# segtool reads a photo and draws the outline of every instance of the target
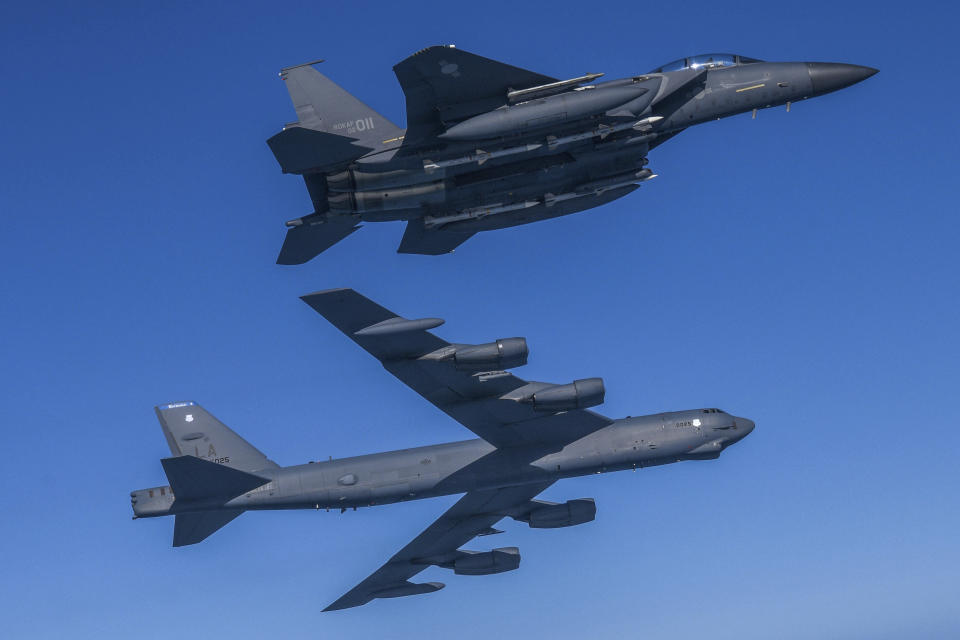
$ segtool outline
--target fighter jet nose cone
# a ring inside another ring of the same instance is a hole
[[[812,84],[813,96],[818,96],[853,85],[875,74],[878,70],[870,67],[840,63],[819,63],[811,62],[806,64]]]

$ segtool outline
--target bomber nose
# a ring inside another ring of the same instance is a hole
[[[870,67],[843,63],[827,63],[807,62],[807,67],[812,84],[813,96],[818,96],[850,86],[874,75],[878,70]]]
[[[755,423],[747,418],[737,417],[735,420],[739,438],[747,437],[754,429]]]

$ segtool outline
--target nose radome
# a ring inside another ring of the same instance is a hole
[[[878,70],[870,67],[843,63],[827,63],[807,62],[807,67],[812,84],[813,96],[818,96],[850,86],[874,75]]]
[[[750,434],[754,430],[755,424],[753,421],[746,418],[737,417],[735,420],[736,422],[738,434],[741,438]]]

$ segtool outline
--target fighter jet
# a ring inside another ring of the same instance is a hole
[[[425,48],[393,67],[406,98],[407,129],[399,128],[320,73],[311,62],[280,71],[299,118],[267,141],[284,173],[302,174],[314,208],[313,213],[287,222],[287,235],[277,261],[281,264],[303,264],[360,228],[360,222],[408,221],[398,252],[435,255],[449,253],[479,231],[499,229],[587,210],[625,196],[656,175],[647,166],[649,152],[688,127],[740,113],[795,102],[850,86],[876,73],[871,67],[834,63],[770,62],[733,54],[709,54],[680,59],[643,74],[606,82],[594,82],[604,74],[592,73],[561,80],[462,51],[450,45]]]
[[[480,345],[449,343],[428,331],[444,323],[440,318],[403,319],[352,290],[339,288],[303,296],[304,301],[352,340],[379,360],[386,370],[480,438],[376,454],[280,467],[193,401],[157,406],[156,413],[173,456],[161,460],[169,484],[131,492],[134,519],[175,515],[173,547],[198,543],[247,510],[302,509],[348,510],[453,494],[464,494],[452,507],[372,574],[327,607],[326,611],[360,606],[373,600],[433,592],[445,586],[437,582],[413,583],[409,579],[432,565],[449,569],[458,575],[488,575],[517,569],[521,559],[517,547],[505,546],[486,551],[461,548],[475,537],[504,533],[493,526],[508,517],[538,529],[566,527],[594,521],[596,510],[594,499],[581,498],[555,503],[535,498],[559,479],[694,460],[711,460],[752,432],[755,423],[712,407],[614,420],[588,409],[604,402],[604,382],[598,377],[561,384],[525,381],[506,370],[526,364],[529,350],[524,338],[507,338]]]

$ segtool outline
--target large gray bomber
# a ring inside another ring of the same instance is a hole
[[[406,98],[407,128],[402,130],[307,64],[284,69],[281,73],[299,118],[267,141],[284,172],[303,175],[315,212],[287,222],[289,229],[277,263],[301,265],[357,230],[361,222],[408,221],[398,252],[434,255],[448,253],[479,231],[499,229],[587,210],[625,196],[655,176],[646,166],[648,152],[688,127],[727,116],[819,96],[851,85],[877,73],[874,68],[840,63],[768,62],[733,54],[709,54],[680,59],[642,75],[594,84],[601,72],[561,80],[478,56],[449,46],[432,46],[413,55],[393,67]]]
[[[583,498],[556,504],[534,498],[558,479],[693,460],[710,460],[754,430],[754,422],[716,409],[698,409],[614,420],[587,409],[604,402],[604,385],[598,377],[557,384],[524,381],[505,370],[527,363],[528,348],[524,338],[508,338],[481,345],[451,344],[427,331],[444,323],[438,318],[405,319],[349,289],[336,289],[303,296],[304,301],[383,364],[388,371],[480,438],[476,439],[281,468],[194,402],[180,402],[155,408],[173,457],[161,460],[170,485],[131,492],[134,518],[175,515],[173,546],[197,544],[247,510],[358,508],[459,493],[461,499],[377,570],[325,609],[330,611],[363,605],[374,599],[429,593],[445,586],[438,582],[413,583],[409,579],[433,564],[461,575],[486,575],[517,569],[521,558],[516,547],[500,547],[487,552],[460,548],[475,537],[503,533],[492,527],[506,516],[535,528],[567,527],[594,520],[596,509],[593,499]]]

